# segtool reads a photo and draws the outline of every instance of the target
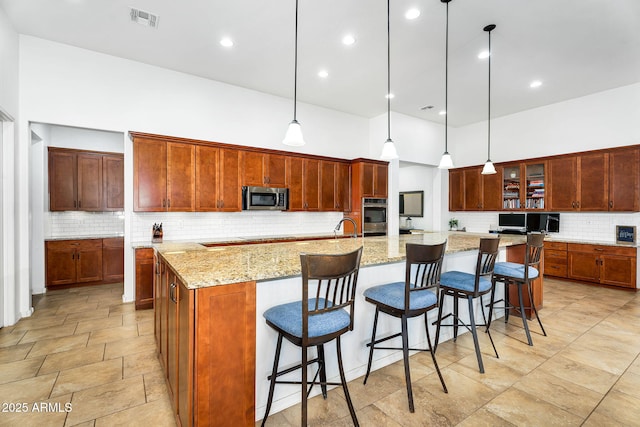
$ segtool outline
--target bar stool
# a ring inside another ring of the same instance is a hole
[[[416,351],[429,351],[444,391],[448,392],[443,378],[439,369],[431,343],[428,325],[427,312],[438,307],[438,289],[442,264],[446,245],[446,241],[441,244],[433,245],[406,244],[406,268],[404,281],[381,285],[369,288],[364,292],[365,300],[376,306],[371,340],[367,345],[370,349],[367,370],[364,380],[365,385],[371,370],[374,349],[389,349],[396,350],[401,349],[396,347],[380,347],[376,345],[401,335],[407,393],[410,412],[414,412],[414,406],[409,364],[409,350]],[[408,348],[407,319],[422,315],[425,317],[426,334],[429,348],[425,349]],[[376,334],[379,312],[401,319],[401,332],[376,340]]]
[[[492,291],[493,283],[493,275],[495,262],[498,254],[499,238],[481,238],[478,253],[475,274],[456,271],[449,271],[442,274],[440,281],[440,290],[441,294],[436,333],[435,349],[437,349],[441,327],[454,327],[454,343],[457,339],[458,329],[460,324],[472,333],[480,373],[485,373],[477,335],[476,326],[483,326],[487,324],[482,305],[482,296]],[[470,325],[466,325],[459,317],[459,299],[467,299]],[[474,303],[474,298],[480,298],[482,314],[485,319],[484,325],[477,325],[475,320]],[[453,296],[453,312],[442,317],[444,296]],[[489,330],[487,330],[495,355],[499,357],[491,336]],[[449,317],[453,317],[453,324],[447,324],[441,323]]]
[[[504,292],[505,298],[494,302],[495,286],[492,293],[489,314],[488,331],[495,303],[505,301],[505,322],[508,322],[509,314],[510,309],[515,309],[519,311],[521,316],[529,345],[533,345],[525,311],[527,309],[532,309],[535,315],[544,336],[547,336],[546,332],[539,317],[534,301],[531,282],[538,277],[544,244],[544,235],[540,233],[529,233],[527,236],[527,241],[525,253],[524,264],[509,262],[500,262],[496,263],[494,271],[494,282],[503,282],[505,286]],[[509,285],[517,286],[517,290],[519,306],[518,308],[509,303]],[[531,307],[525,307],[523,296],[523,287],[526,287],[529,297]]]
[[[278,332],[278,337],[272,373],[268,378],[270,385],[266,410],[262,423],[264,427],[270,410],[276,383],[285,384],[301,384],[302,402],[301,426],[307,426],[307,401],[309,393],[315,384],[320,384],[323,396],[326,400],[327,394],[326,385],[342,385],[347,403],[354,425],[359,426],[347,387],[342,362],[340,336],[348,331],[353,330],[354,320],[354,303],[358,273],[362,251],[361,247],[354,252],[343,254],[300,254],[302,277],[302,300],[273,307],[264,312],[266,323]],[[341,383],[327,382],[324,355],[324,344],[336,339],[338,365]],[[277,372],[283,338],[295,345],[301,347],[301,363],[296,366]],[[301,381],[277,381],[279,376],[301,369],[302,373]],[[308,380],[307,366],[313,363],[318,363],[318,368],[312,380]],[[308,347],[317,347],[317,357],[309,360],[307,352]]]

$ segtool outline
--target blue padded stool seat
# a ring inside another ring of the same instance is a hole
[[[457,271],[447,271],[449,272],[442,273],[440,282],[442,286],[444,286],[469,292],[473,292],[475,284],[475,274],[473,274]],[[479,282],[478,291],[483,292],[487,291],[492,288],[492,284],[491,280],[483,276],[479,278]]]
[[[494,274],[502,276],[511,277],[520,279],[524,279],[524,265],[522,264],[510,262],[496,262],[494,269]],[[538,277],[539,273],[537,269],[533,267],[529,266],[528,269],[528,279],[534,279]]]
[[[265,311],[263,315],[265,319],[284,331],[296,337],[302,338],[302,301],[297,301],[272,307]],[[328,313],[313,315],[309,317],[308,332],[309,337],[317,337],[331,334],[349,327],[350,323],[350,314],[345,310],[337,310]],[[313,310],[316,303],[316,299],[309,299],[308,304],[309,310]],[[323,308],[327,306],[327,301],[324,299],[318,299],[318,307]],[[332,306],[329,301],[328,306]]]
[[[381,285],[369,288],[364,292],[364,296],[369,299],[390,307],[402,310],[405,308],[405,282],[397,282]],[[424,309],[436,304],[438,300],[436,294],[427,289],[414,292],[411,292],[410,297],[409,310],[415,310]]]

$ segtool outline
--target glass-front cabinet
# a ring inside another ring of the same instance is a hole
[[[519,163],[515,165],[508,165],[503,167],[503,177],[502,181],[503,195],[503,210],[509,210],[520,209],[522,196],[521,189],[521,168]]]
[[[536,209],[543,210],[545,207],[545,162],[539,163],[525,164],[526,192],[525,209]]]

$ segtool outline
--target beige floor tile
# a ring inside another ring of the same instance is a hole
[[[25,343],[39,341],[49,339],[69,336],[74,334],[76,328],[76,324],[65,324],[67,325],[53,326],[40,329],[28,330],[20,342],[21,343]]]
[[[138,333],[140,336],[147,335],[153,335],[154,333],[154,321],[142,321],[137,323],[138,327]]]
[[[28,378],[35,377],[39,369],[43,362],[44,357],[36,357],[0,365],[0,384],[3,384]]]
[[[77,325],[76,334],[94,331],[122,326],[122,316],[115,316],[113,317],[102,318],[85,320],[78,321]]]
[[[143,375],[145,393],[146,395],[146,401],[149,402],[163,398],[167,396],[168,390],[166,384],[165,376],[163,371],[153,371],[155,372],[150,372]]]
[[[126,325],[128,326],[123,326],[105,329],[97,330],[99,331],[92,331],[89,340],[88,344],[90,345],[100,343],[104,343],[108,342],[119,341],[123,339],[133,338],[138,336],[137,325]]]
[[[55,314],[65,314],[83,312],[96,310],[98,307],[98,303],[90,303],[78,301],[76,302],[72,302],[61,304]]]
[[[135,304],[133,303],[120,303],[122,304],[114,305],[109,305],[110,313],[110,315],[119,314],[128,314],[135,313]]]
[[[364,377],[358,378],[348,383],[348,388],[354,407],[358,410],[368,406],[380,399],[400,389],[405,390],[404,374],[401,378],[395,375],[390,377],[388,372],[382,370],[372,371],[367,380],[367,385],[363,384]]]
[[[281,411],[277,413],[269,415],[265,423],[265,427],[295,427],[300,426],[300,422],[298,419],[295,423],[290,423],[285,417]],[[255,427],[261,427],[262,423],[262,419],[255,422]]]
[[[401,427],[401,424],[374,406],[370,405],[357,411],[356,416],[360,425],[363,426],[388,427]],[[327,425],[333,427],[349,427],[354,425],[350,415],[349,415]]]
[[[155,336],[145,335],[147,336],[139,336],[123,340],[106,342],[105,359],[109,359],[131,354],[156,350]]]
[[[489,411],[483,407],[478,410],[462,421],[461,423],[457,424],[457,427],[511,427],[515,425],[493,413]]]
[[[96,319],[101,318],[107,318],[109,314],[109,308],[100,308],[100,309],[88,311],[67,314],[66,317],[65,323],[69,323],[76,322],[84,320]]]
[[[336,388],[329,391],[327,399],[323,399],[321,395],[316,396],[308,400],[308,420],[313,420],[313,424],[318,425],[325,425],[329,423],[334,422],[344,417],[349,415],[348,407],[342,395],[342,388]],[[301,415],[301,405],[297,404],[280,412],[285,418],[288,424],[295,425],[300,425]]]
[[[620,392],[625,393],[637,399],[640,399],[640,375],[632,372],[627,371],[618,381],[612,389]]]
[[[136,353],[124,356],[124,378],[140,375],[161,370],[161,366],[155,350],[149,350],[145,352]]]
[[[30,378],[0,385],[0,402],[34,402],[48,399],[54,384],[57,377],[57,372],[52,374]]]
[[[609,372],[616,375],[621,375],[633,361],[638,353],[632,355],[618,351],[610,351],[603,347],[599,347],[595,345],[592,347],[573,344],[561,351],[558,355],[574,361],[580,363]]]
[[[474,353],[461,360],[458,363],[450,365],[448,368],[457,372],[473,380],[483,384],[496,391],[502,391],[511,386],[522,377],[522,373],[512,367],[507,363],[494,357],[483,357],[483,362],[485,369],[485,375],[479,372],[477,360]]]
[[[585,427],[618,426],[637,426],[640,419],[640,400],[629,395],[615,390],[613,390],[604,398],[600,404],[594,411],[584,424]]]
[[[122,359],[112,359],[107,361],[99,362],[67,370],[60,372],[51,396],[55,396],[86,389],[103,384],[110,383],[122,379]]]
[[[102,361],[104,357],[104,344],[98,344],[92,346],[84,347],[57,353],[47,355],[43,364],[38,373],[38,376],[52,372],[58,372]]]
[[[33,347],[27,356],[28,358],[37,357],[54,353],[62,352],[74,349],[86,347],[89,337],[89,333],[83,333],[85,334],[74,335],[58,338],[42,340],[34,343]]]
[[[580,426],[584,419],[545,401],[535,396],[514,388],[510,388],[487,404],[485,408],[499,417],[517,425],[574,426]]]
[[[66,315],[57,315],[41,318],[30,318],[22,319],[14,326],[14,331],[24,331],[40,329],[52,327],[59,326],[63,324],[65,320]]]
[[[9,333],[0,335],[0,348],[4,348],[16,345],[23,337],[26,333],[26,331],[16,331],[16,333]]]
[[[136,323],[142,321],[154,321],[154,309],[146,309],[144,310],[137,310],[132,313],[123,314],[123,324],[131,324]]]
[[[60,427],[65,425],[65,420],[70,412],[74,409],[69,405],[71,400],[71,394],[67,395],[41,401],[27,403],[26,408],[28,412],[10,413],[3,413],[0,418],[0,424],[4,426],[47,427]]]
[[[68,414],[66,425],[73,425],[95,419],[145,403],[144,387],[142,376],[140,376],[104,384],[77,392],[73,393],[72,405],[74,410]]]
[[[25,358],[33,346],[33,343],[28,343],[24,344],[16,345],[0,348],[0,364],[5,363],[21,360]]]
[[[513,386],[515,388],[544,400],[557,406],[582,418],[586,418],[598,404],[604,395],[573,383],[540,370],[536,370],[523,378]]]
[[[95,419],[95,427],[133,426],[131,425],[162,427],[175,427],[176,423],[174,419],[173,412],[168,396],[164,397],[166,398],[132,407],[100,418]]]
[[[615,374],[583,364],[561,356],[557,355],[541,365],[539,369],[550,374],[602,394],[606,393],[618,378]]]

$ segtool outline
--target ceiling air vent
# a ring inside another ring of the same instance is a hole
[[[159,21],[159,16],[148,12],[133,8],[130,8],[130,16],[132,21],[152,28],[157,28]]]

